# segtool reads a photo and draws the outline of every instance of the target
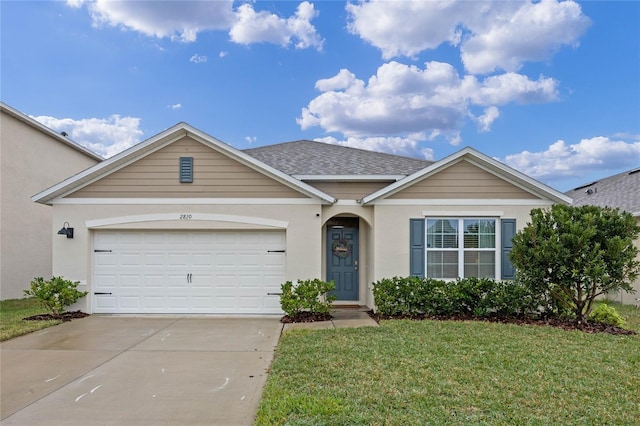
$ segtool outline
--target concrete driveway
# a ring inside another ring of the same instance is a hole
[[[252,425],[266,378],[282,328],[278,317],[232,318],[210,317],[142,317],[98,316],[94,315],[0,343],[1,425]]]

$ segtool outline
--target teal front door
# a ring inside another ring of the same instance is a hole
[[[330,226],[327,230],[327,281],[334,281],[336,288],[334,292],[338,300],[358,301],[359,297],[358,290],[359,285],[358,270],[359,249],[358,244],[358,228],[338,226]]]

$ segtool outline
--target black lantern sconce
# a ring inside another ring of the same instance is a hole
[[[63,227],[56,233],[59,235],[66,235],[68,239],[69,237],[71,240],[74,236],[74,228],[70,227],[68,222],[64,222]]]

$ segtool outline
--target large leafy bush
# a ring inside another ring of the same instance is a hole
[[[634,292],[631,284],[640,271],[640,263],[636,259],[638,250],[633,243],[640,233],[640,228],[631,214],[614,209],[592,206],[577,207],[562,205],[555,205],[548,209],[534,209],[531,213],[532,222],[515,235],[511,258],[517,269],[518,279],[533,292],[547,297],[556,313],[571,312],[578,323],[585,322],[597,297],[612,291]]]

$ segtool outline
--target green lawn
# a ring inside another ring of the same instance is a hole
[[[256,425],[324,425],[505,424],[640,424],[640,336],[618,336],[578,332],[538,326],[522,326],[477,322],[424,321],[420,322],[392,320],[382,322],[379,328],[292,331],[282,335],[268,379],[256,421]],[[627,319],[629,327],[640,331],[640,309],[614,305]]]
[[[63,321],[24,321],[23,318],[39,314],[47,313],[47,310],[40,305],[35,298],[26,298],[22,299],[13,299],[0,301],[0,341],[6,340],[61,323]]]

